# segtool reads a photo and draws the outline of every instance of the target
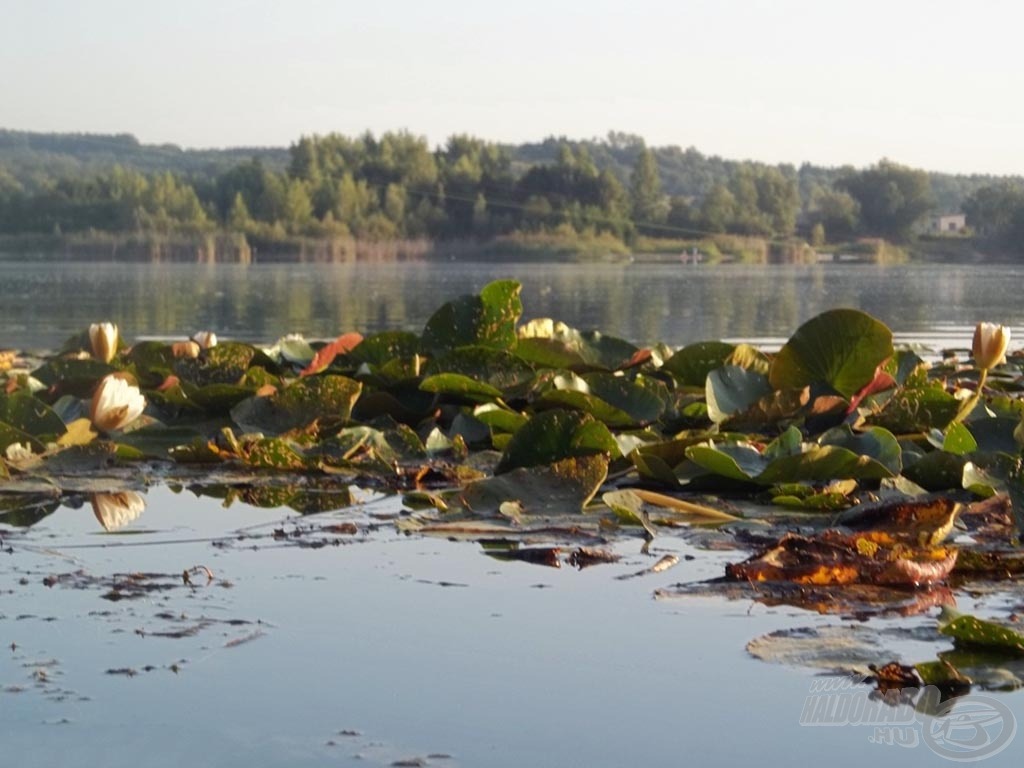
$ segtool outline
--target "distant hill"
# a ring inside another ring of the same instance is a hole
[[[244,147],[220,149],[184,149],[172,144],[142,144],[131,134],[43,133],[0,129],[0,175],[5,170],[30,192],[46,181],[107,170],[117,165],[143,172],[170,171],[193,180],[208,180],[252,158],[258,158],[269,171],[284,171],[289,165],[289,149],[284,147]],[[583,140],[549,137],[539,142],[505,145],[513,160],[513,167],[519,174],[535,164],[555,161],[560,146],[567,144],[575,150],[585,149],[599,170],[609,169],[626,185],[644,141],[640,136],[612,131],[606,137]],[[663,193],[701,200],[716,182],[726,183],[737,166],[748,163],[704,154],[692,147],[665,146],[652,148],[657,158]],[[1000,178],[989,175],[956,175],[933,172],[929,174],[938,212],[958,212],[962,202],[973,191]],[[776,167],[798,180],[802,201],[809,202],[816,187],[826,188],[851,167],[796,166],[783,164]]]
[[[31,190],[47,179],[70,177],[107,170],[117,165],[147,173],[169,171],[191,178],[199,177],[210,178],[254,157],[258,158],[269,169],[279,171],[287,167],[289,156],[287,148],[184,149],[172,144],[142,144],[131,134],[41,133],[0,129],[0,167],[16,178],[26,189]]]

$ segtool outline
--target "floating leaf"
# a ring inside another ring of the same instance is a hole
[[[513,435],[496,470],[498,474],[510,471],[517,468],[551,464],[566,458],[582,457],[597,454],[614,454],[618,447],[607,427],[587,414],[570,411],[550,410],[535,415]]]
[[[405,331],[386,331],[368,336],[344,357],[356,366],[363,364],[367,364],[380,367],[393,360],[411,358],[420,351],[420,339],[416,334]]]
[[[759,373],[734,365],[724,365],[708,373],[706,381],[706,397],[709,419],[718,425],[734,415],[744,412],[765,396],[772,392],[767,377]]]
[[[970,453],[978,450],[978,443],[968,428],[961,423],[955,423],[950,425],[946,431],[941,448],[945,452],[959,456]]]
[[[308,376],[321,372],[330,366],[337,356],[346,354],[351,351],[363,341],[362,335],[358,333],[347,333],[338,337],[333,341],[317,349],[313,358],[306,368],[301,371],[300,376]]]
[[[0,394],[0,421],[46,441],[55,439],[66,431],[65,423],[50,407],[35,397],[25,392],[16,392],[8,396]]]
[[[832,530],[813,537],[787,533],[774,547],[744,562],[727,566],[726,573],[729,578],[751,581],[780,581],[819,585],[837,585],[857,583],[918,586],[941,582],[952,570],[956,562],[957,550],[945,547],[912,548],[901,544],[889,546],[860,534],[844,535]]]
[[[649,355],[638,355],[641,351],[634,345],[622,339],[595,331],[581,332],[560,322],[543,318],[533,320],[519,328],[516,355],[522,359],[541,367],[580,370],[593,369],[612,371],[640,364],[641,358],[649,360]]]
[[[703,388],[710,372],[723,366],[736,349],[735,345],[718,341],[705,341],[683,347],[663,364],[662,369],[670,373],[683,385]]]
[[[266,397],[253,397],[239,403],[231,412],[232,419],[246,431],[280,433],[308,425],[315,421],[324,426],[339,426],[349,420],[354,405],[362,390],[361,383],[340,375],[323,375],[297,380],[281,391]]]
[[[537,515],[581,512],[603,483],[607,475],[608,460],[604,455],[591,455],[564,459],[544,466],[518,467],[498,476],[470,483],[462,492],[462,500],[466,507],[479,514],[494,514],[499,512],[502,505],[511,501],[518,502],[525,514]]]
[[[212,348],[205,351],[198,358],[181,358],[174,363],[174,372],[183,381],[199,387],[215,384],[239,385],[252,365],[273,366],[273,362],[267,356],[250,345],[234,342],[223,342]]]
[[[33,377],[50,389],[57,395],[72,395],[82,398],[89,398],[98,383],[102,378],[116,370],[111,366],[92,359],[59,358],[48,362],[34,372]]]
[[[508,349],[514,347],[517,339],[515,327],[522,312],[522,306],[519,296],[522,287],[516,280],[503,280],[493,282],[484,287],[478,296],[467,295],[446,303],[427,321],[422,337],[421,347],[425,353],[435,355],[464,346],[476,345],[498,349]]]
[[[453,396],[477,403],[484,403],[493,402],[501,398],[502,391],[490,385],[461,374],[453,373],[445,373],[427,377],[421,382],[420,387],[422,391]]]
[[[556,377],[553,381],[555,388],[547,390],[538,402],[541,407],[561,406],[576,409],[588,413],[611,427],[623,428],[643,425],[655,421],[664,410],[667,393],[662,383],[643,378],[633,381],[606,373],[592,373],[579,377]]]
[[[800,327],[774,358],[769,374],[771,385],[777,389],[798,388],[817,383],[825,383],[844,396],[850,398],[874,379],[877,367],[893,355],[892,333],[884,324],[863,312],[851,309],[829,310],[809,320]]]
[[[927,431],[932,428],[945,429],[956,416],[961,403],[952,395],[947,392],[941,382],[933,381],[907,386],[897,390],[885,404],[881,411],[868,417],[868,423],[884,427],[897,434]]]
[[[939,631],[943,634],[953,637],[959,647],[968,647],[992,649],[1009,652],[1024,657],[1024,634],[999,624],[961,613],[947,607],[943,609],[939,619]]]

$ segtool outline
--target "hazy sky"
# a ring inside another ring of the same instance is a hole
[[[0,127],[43,131],[130,132],[146,142],[170,142],[186,146],[287,145],[303,134],[407,129],[437,144],[456,131],[514,143],[554,134],[586,139],[616,130],[638,133],[652,145],[675,144],[735,159],[865,165],[884,157],[919,167],[950,171],[1024,174],[1024,63],[1020,51],[1024,6],[1017,0],[674,0],[662,1],[456,0],[172,0],[0,0]]]

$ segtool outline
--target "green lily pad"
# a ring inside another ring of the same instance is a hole
[[[111,366],[92,359],[57,358],[48,362],[32,373],[33,377],[48,387],[53,389],[57,395],[72,395],[82,398],[90,398],[100,379],[116,370]]]
[[[589,415],[584,413],[554,409],[536,414],[513,435],[496,469],[497,475],[519,468],[548,465],[566,458],[573,458],[601,454],[616,454],[617,446],[606,426]]]
[[[597,372],[578,377],[574,375],[553,377],[550,382],[553,386],[545,391],[537,403],[538,407],[562,407],[575,409],[588,413],[611,427],[624,428],[652,423],[657,420],[665,409],[668,396],[664,385],[656,380],[640,377],[633,381],[607,373]]]
[[[426,392],[455,396],[476,403],[486,403],[493,402],[501,398],[502,391],[488,384],[461,374],[453,373],[446,373],[427,377],[420,383],[420,389]]]
[[[393,360],[411,358],[420,351],[420,337],[413,333],[404,331],[385,331],[368,336],[354,348],[343,357],[355,366],[366,364],[379,367]]]
[[[724,365],[711,371],[706,378],[706,400],[708,408],[708,415],[712,422],[719,424],[733,416],[749,409],[762,398],[772,392],[767,377],[759,373],[734,365]]]
[[[960,456],[974,452],[979,448],[977,441],[969,429],[961,423],[954,423],[947,428],[941,448],[945,452]]]
[[[925,381],[906,386],[899,389],[888,399],[880,412],[867,418],[869,423],[884,427],[897,434],[902,434],[926,431],[930,429],[945,429],[955,417],[960,407],[960,402],[952,395],[945,391],[943,384],[938,381]]]
[[[267,368],[277,368],[272,360],[253,346],[237,342],[223,342],[212,348],[204,351],[199,357],[178,359],[174,365],[175,374],[183,381],[199,387],[215,384],[239,385],[249,368],[256,365]]]
[[[1010,652],[1024,657],[1024,634],[1005,626],[956,611],[944,606],[939,619],[939,631],[943,634],[953,637],[959,647],[968,647],[994,649]]]
[[[852,309],[829,310],[809,320],[800,327],[774,358],[769,373],[770,384],[776,389],[799,388],[816,383],[824,383],[845,397],[850,398],[874,379],[877,367],[893,355],[892,334],[888,327],[868,314]]]
[[[25,392],[16,392],[10,395],[0,394],[0,421],[38,438],[45,442],[55,439],[66,432],[65,422],[48,406],[37,398]]]
[[[429,377],[445,374],[457,374],[477,380],[500,390],[504,390],[519,386],[533,379],[535,374],[533,368],[508,351],[491,349],[486,347],[470,346],[451,351],[431,360],[423,371]]]
[[[672,374],[681,385],[704,388],[708,376],[712,371],[723,366],[736,349],[735,345],[718,341],[705,341],[685,346],[663,363],[662,369]]]
[[[362,385],[358,382],[340,375],[318,375],[296,380],[284,389],[270,396],[251,397],[241,402],[231,410],[231,418],[246,431],[279,434],[319,421],[321,428],[328,428],[342,425],[350,419],[352,409],[362,390]]]
[[[421,340],[421,349],[428,354],[437,355],[464,346],[480,346],[498,349],[511,349],[517,344],[516,325],[522,312],[522,306],[520,298],[521,284],[512,280],[494,281],[483,288],[478,296],[469,295],[461,297],[445,304],[427,321]]]
[[[638,347],[623,339],[592,330],[583,332],[547,318],[531,320],[519,329],[519,340],[515,354],[522,359],[541,367],[579,370],[592,369],[608,371],[618,370],[629,363],[639,351]]]

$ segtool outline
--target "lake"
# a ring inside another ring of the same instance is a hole
[[[937,763],[935,720],[925,716],[900,725],[824,727],[807,709],[823,679],[813,666],[764,663],[746,651],[748,643],[775,632],[794,640],[820,632],[866,633],[880,660],[925,661],[950,643],[935,633],[935,612],[862,616],[824,613],[769,601],[671,594],[675,587],[722,576],[725,564],[745,557],[694,529],[662,530],[649,546],[636,536],[610,536],[607,543],[619,561],[581,569],[499,559],[472,537],[399,533],[402,500],[353,487],[351,506],[310,516],[241,499],[215,498],[194,483],[145,488],[145,506],[115,525],[94,507],[86,490],[66,496],[30,528],[0,524],[0,693],[4,763],[22,766],[553,766],[740,765],[917,766]],[[622,265],[372,264],[330,265],[35,264],[0,261],[0,346],[52,348],[96,320],[113,319],[128,338],[173,338],[210,328],[221,336],[270,341],[289,331],[330,338],[346,330],[418,329],[444,300],[503,276],[522,280],[525,317],[551,316],[641,342],[739,338],[778,344],[804,320],[832,306],[859,306],[888,323],[904,340],[966,345],[978,319],[1024,327],[1019,271],[1004,267],[825,265],[807,267]],[[959,588],[952,593],[961,609],[999,617],[1024,610],[1017,581],[980,592]],[[1004,727],[1024,719],[1024,693],[990,693]],[[577,539],[558,532],[537,535],[526,543],[575,548]],[[1019,742],[985,762],[997,766],[1020,758]],[[668,571],[650,569],[666,555],[679,559]],[[859,685],[851,695],[867,702],[870,686]]]
[[[594,328],[643,344],[661,341],[676,346],[704,339],[731,338],[781,340],[807,318],[833,307],[859,307],[887,323],[900,337],[939,342],[968,339],[976,321],[987,320],[1024,328],[1024,304],[1020,300],[1021,270],[1004,266],[824,264],[814,266],[603,264],[402,263],[209,265],[133,263],[35,263],[0,258],[0,344],[50,348],[99,319],[113,320],[130,338],[187,336],[199,329],[212,329],[221,336],[268,342],[290,331],[327,339],[346,331],[419,330],[443,299],[474,292],[491,280],[512,276],[523,283],[524,318],[555,317],[584,330]]]

